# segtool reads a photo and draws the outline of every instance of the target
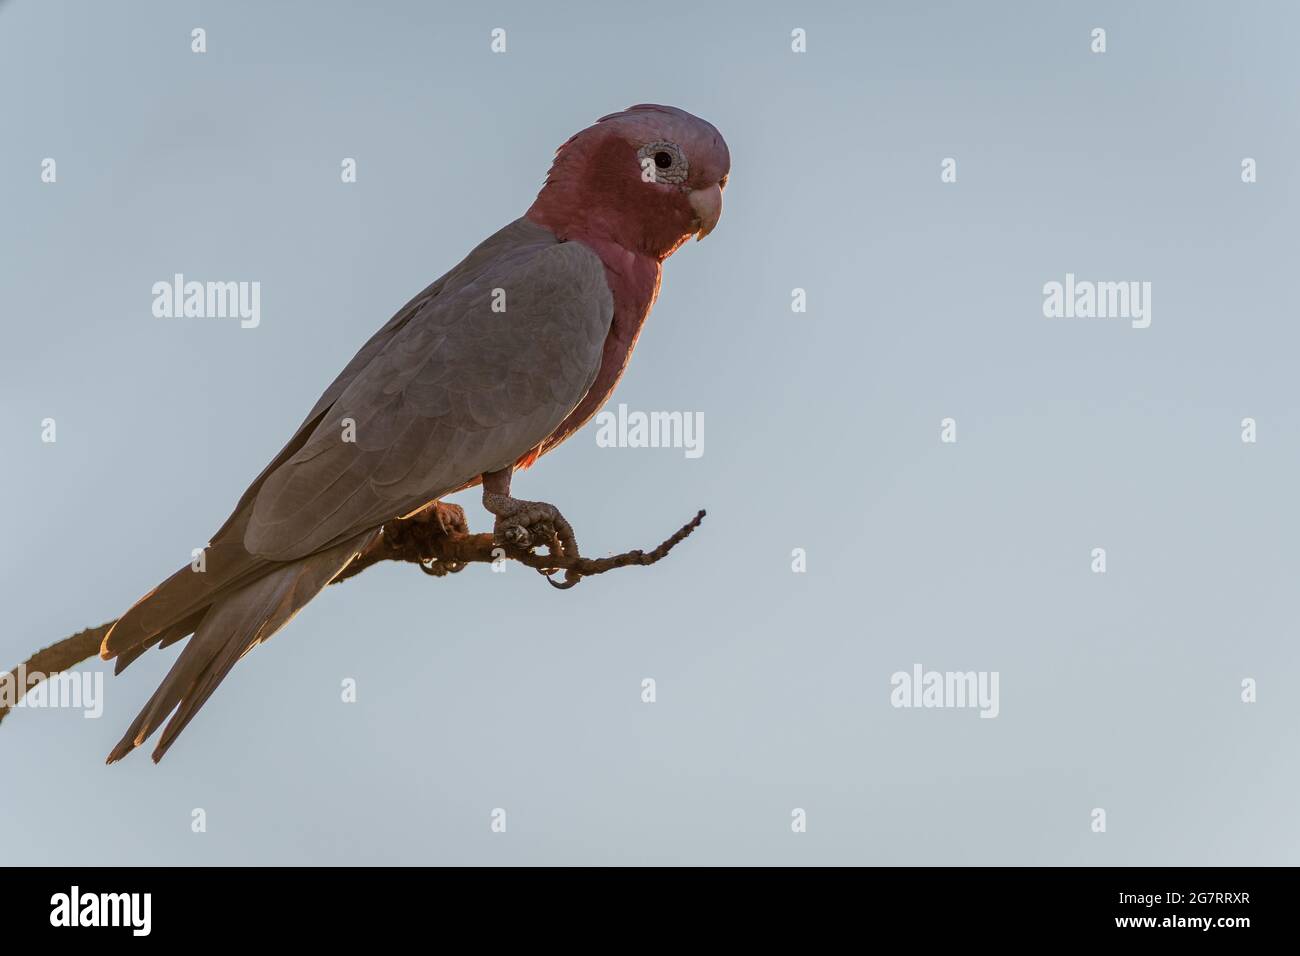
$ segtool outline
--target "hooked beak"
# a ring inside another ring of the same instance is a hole
[[[723,204],[721,184],[716,184],[692,190],[688,194],[689,202],[697,217],[694,224],[697,241],[702,239],[713,231],[721,216]]]

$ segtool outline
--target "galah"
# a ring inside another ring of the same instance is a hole
[[[644,103],[604,117],[559,147],[543,187],[528,211],[474,248],[462,262],[422,291],[374,334],[320,398],[290,440],[250,486],[205,550],[202,571],[186,566],[145,595],[120,618],[104,638],[100,656],[117,660],[117,674],[150,647],[170,645],[192,634],[161,684],[107,759],[111,764],[145,742],[171,715],[152,756],[158,762],[241,656],[269,638],[380,535],[384,522],[441,506],[440,497],[479,484],[498,539],[524,545],[549,532],[563,554],[579,554],[573,528],[554,505],[512,497],[511,474],[556,447],[600,410],[621,377],[658,292],[663,262],[692,235],[703,239],[718,223],[731,160],[716,127],[680,109]]]

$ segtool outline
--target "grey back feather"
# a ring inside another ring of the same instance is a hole
[[[614,307],[599,256],[579,243],[560,243],[550,231],[521,218],[479,245],[464,261],[413,299],[374,335],[326,390],[293,437],[253,483],[213,539],[203,574],[183,568],[131,608],[105,637],[103,657],[121,655],[127,663],[152,644],[176,641],[196,622],[196,630],[165,679],[109,758],[115,761],[148,738],[178,706],[154,756],[158,760],[243,653],[270,637],[351,561],[386,521],[408,514],[484,473],[510,465],[544,440],[585,396],[597,374]]]

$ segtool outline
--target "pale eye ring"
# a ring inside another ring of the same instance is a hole
[[[646,172],[653,171],[654,181],[661,184],[680,185],[686,182],[689,172],[688,163],[680,148],[673,143],[660,141],[644,144],[638,151],[638,157],[642,170]]]

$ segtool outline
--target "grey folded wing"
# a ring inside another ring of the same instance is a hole
[[[598,370],[614,307],[599,256],[578,242],[558,243],[552,238],[507,249],[454,288],[444,287],[395,330],[334,400],[303,446],[267,475],[256,492],[243,542],[252,555],[278,561],[292,560],[343,541],[414,510],[483,473],[510,465],[551,433],[587,393]]]

